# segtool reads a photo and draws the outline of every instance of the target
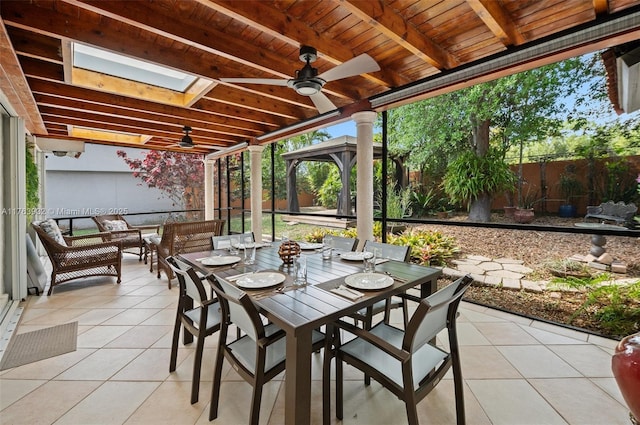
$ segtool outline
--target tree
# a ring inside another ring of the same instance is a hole
[[[186,154],[167,151],[150,150],[140,159],[129,157],[126,152],[119,150],[116,154],[122,158],[133,171],[133,177],[141,179],[149,188],[157,188],[168,198],[172,201],[174,206],[181,206],[185,209],[204,209],[204,169],[203,156],[199,154]]]
[[[576,58],[477,85],[399,108],[390,112],[390,152],[398,154],[411,154],[407,163],[415,168],[429,171],[435,176],[443,176],[449,167],[458,165],[454,160],[466,151],[480,158],[504,160],[504,155],[511,146],[524,144],[556,133],[562,122],[561,114],[567,111],[567,105],[562,101],[592,76],[591,65],[588,61]],[[492,197],[503,189],[508,179],[497,185],[494,177],[488,180],[477,179],[469,190],[447,194],[453,198],[460,193],[466,193],[470,220],[479,221],[489,221]],[[450,172],[445,178],[468,179],[469,175]],[[483,164],[479,160],[478,169],[495,169],[496,164]],[[457,186],[445,183],[444,188]]]

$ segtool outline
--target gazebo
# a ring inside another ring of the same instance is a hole
[[[285,160],[287,175],[286,185],[287,191],[287,208],[289,212],[299,212],[300,210],[297,193],[297,166],[304,161],[335,162],[340,172],[342,187],[337,199],[337,215],[352,215],[354,203],[350,194],[351,175],[350,170],[356,164],[357,142],[356,137],[345,135],[299,149],[281,155]],[[392,159],[396,164],[396,180],[401,186],[405,186],[403,167],[402,163],[396,159]],[[373,142],[373,159],[382,159],[382,144]]]

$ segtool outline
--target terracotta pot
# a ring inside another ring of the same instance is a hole
[[[615,352],[612,358],[612,370],[618,386],[627,404],[636,423],[640,417],[640,333],[636,333],[623,338],[616,347]]]
[[[513,217],[516,207],[514,206],[504,206],[503,208],[505,217]]]
[[[514,213],[513,217],[515,222],[523,224],[530,223],[534,220],[535,216],[534,209],[518,208],[514,211]]]

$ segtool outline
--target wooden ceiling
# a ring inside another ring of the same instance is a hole
[[[0,5],[0,90],[24,119],[28,131],[37,136],[70,138],[72,129],[90,129],[142,136],[136,142],[129,139],[101,141],[83,135],[85,141],[157,149],[176,149],[184,124],[193,127],[192,137],[195,143],[221,149],[241,142],[266,143],[310,129],[349,119],[353,112],[375,109],[379,111],[454,89],[573,56],[640,39],[640,0],[241,0],[55,0],[1,0]],[[182,71],[209,80],[201,94],[179,105],[167,101],[174,96],[158,89],[99,75],[74,75],[71,52],[76,41]],[[322,92],[339,108],[337,113],[320,115],[308,97],[302,96],[289,87],[222,82],[223,77],[290,79],[303,65],[299,58],[300,45],[315,46],[320,57],[312,64],[321,73],[366,52],[380,65],[380,71],[326,83]]]

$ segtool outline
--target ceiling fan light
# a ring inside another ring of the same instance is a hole
[[[301,95],[308,96],[314,95],[318,93],[322,88],[322,84],[318,81],[310,80],[304,81],[299,81],[295,83],[294,88],[297,93]]]

